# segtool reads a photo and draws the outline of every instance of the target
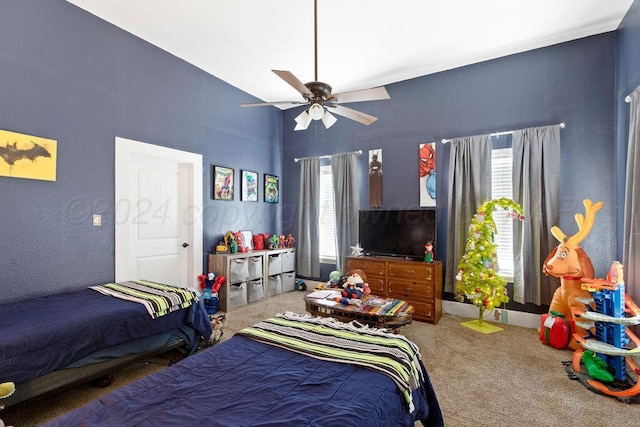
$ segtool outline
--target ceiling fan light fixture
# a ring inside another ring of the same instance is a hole
[[[318,103],[314,103],[309,107],[308,112],[312,120],[318,120],[322,119],[325,113],[323,106]]]
[[[307,111],[308,110],[305,110],[295,118],[296,124],[294,130],[306,130],[308,127],[311,121],[311,117]]]
[[[322,118],[323,123],[326,129],[328,129],[334,124],[337,122],[337,118],[327,111],[326,110]]]

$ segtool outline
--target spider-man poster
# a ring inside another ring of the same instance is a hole
[[[430,143],[423,143],[419,145],[419,169],[420,191],[420,207],[427,207],[436,206],[436,167],[435,146],[435,142]]]

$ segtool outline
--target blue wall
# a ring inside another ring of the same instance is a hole
[[[225,231],[246,229],[262,232],[280,232],[281,206],[262,203],[241,204],[238,194],[233,202],[211,201],[211,164],[260,171],[260,184],[264,172],[280,175],[282,167],[282,113],[276,109],[243,109],[236,106],[242,102],[252,102],[256,99],[187,63],[62,0],[4,0],[0,17],[0,129],[55,139],[58,143],[57,181],[53,182],[0,177],[1,208],[0,213],[0,302],[114,280],[114,141],[117,136],[203,154],[204,212],[204,258]],[[92,227],[90,216],[95,213],[103,215],[103,227]]]
[[[614,138],[615,112],[615,32],[556,45],[406,81],[386,86],[392,99],[349,105],[378,117],[378,121],[368,127],[340,117],[337,123],[329,130],[324,130],[321,123],[315,121],[307,132],[293,132],[293,119],[300,109],[286,111],[284,115],[284,232],[297,233],[298,168],[292,158],[382,148],[384,169],[384,207],[389,209],[412,208],[419,206],[417,153],[419,143],[449,138],[565,122],[567,126],[561,132],[561,158],[562,170],[560,196],[561,229],[569,235],[578,230],[573,215],[583,211],[582,200],[586,198],[605,202],[605,207],[599,212],[594,229],[582,245],[591,257],[597,272],[603,276],[611,261],[616,259],[615,233],[616,225],[616,166]],[[449,146],[437,143],[437,198],[439,223],[436,258],[446,260],[447,183],[448,177]],[[367,155],[360,157],[361,195],[361,209],[368,209]]]
[[[624,214],[623,210],[625,193],[625,180],[630,108],[629,104],[625,103],[624,98],[640,85],[640,2],[634,2],[621,23],[617,32],[617,81],[615,101],[616,113],[616,131],[615,140],[616,144],[617,188],[618,205],[620,208],[618,212],[617,235],[622,237],[624,228]],[[617,243],[618,259],[622,259],[623,248],[623,240],[619,238]]]

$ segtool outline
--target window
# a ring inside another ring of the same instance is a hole
[[[326,263],[335,264],[336,260],[336,246],[335,227],[334,204],[332,176],[330,165],[325,165],[320,167],[320,199],[319,230],[320,236],[319,247],[320,263]]]
[[[495,242],[498,246],[497,250],[498,254],[498,275],[502,277],[508,281],[513,282],[514,271],[513,248],[513,218],[498,214],[494,214],[494,220],[497,230],[495,237]],[[492,149],[492,198],[513,198],[512,179],[512,148]]]

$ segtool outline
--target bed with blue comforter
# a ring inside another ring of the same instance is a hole
[[[444,426],[436,396],[416,346],[401,335],[389,334],[353,323],[345,324],[327,318],[322,319],[286,313],[244,329],[230,339],[181,361],[165,369],[105,395],[50,422],[48,426],[117,426],[124,425],[163,426],[167,425],[194,426],[412,426],[417,420],[428,426]]]
[[[16,395],[4,401],[8,406],[25,398],[20,394],[28,391],[29,398],[38,394],[37,389],[31,386],[32,382],[55,372],[101,363],[113,359],[161,348],[177,341],[182,341],[191,353],[196,349],[201,336],[207,338],[211,335],[211,324],[202,303],[192,291],[176,288],[186,296],[175,305],[159,304],[157,295],[147,304],[103,294],[95,289],[85,289],[35,298],[19,302],[0,305],[0,379],[14,382],[17,387]],[[154,292],[166,293],[166,289],[156,290],[160,286],[168,286],[145,281],[127,282],[137,286],[154,286]],[[143,291],[136,289],[137,295]],[[167,299],[171,303],[171,297]]]

